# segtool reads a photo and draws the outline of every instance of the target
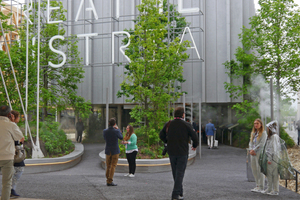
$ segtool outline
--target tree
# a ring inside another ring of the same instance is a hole
[[[5,89],[3,82],[6,82],[4,83],[8,85],[11,87],[7,87],[8,94],[10,94],[10,90],[11,91],[14,84],[15,84],[13,80],[14,79],[8,79],[10,73],[12,76],[10,62],[7,56],[6,52],[1,49],[0,54],[0,58],[1,62],[0,65],[3,77],[4,77],[4,80],[3,81],[1,77],[2,84],[0,86],[0,94],[2,94],[0,97],[1,106],[2,105],[8,105],[8,99],[6,98]],[[12,13],[6,14],[4,12],[0,11],[0,16],[1,24],[4,33],[8,33],[10,31],[14,31],[16,30],[14,26],[8,24],[8,20],[10,19]],[[0,35],[3,39],[5,36],[3,36],[2,29],[0,29]],[[0,0],[0,5],[2,6],[6,6],[6,5],[2,3],[2,0]],[[6,49],[6,47],[5,43],[2,43],[2,44],[8,52],[9,49]],[[9,45],[8,41],[7,44],[8,45]]]
[[[40,88],[41,106],[43,106],[44,116],[47,117],[49,110],[54,108],[59,111],[64,110],[68,107],[73,107],[76,112],[86,117],[91,111],[91,102],[85,102],[82,97],[77,96],[76,92],[78,83],[80,83],[83,76],[84,71],[81,64],[82,60],[79,56],[78,46],[77,45],[78,41],[74,35],[64,40],[55,40],[53,43],[53,49],[59,49],[65,52],[67,59],[67,65],[60,68],[53,68],[48,65],[48,61],[57,64],[62,62],[62,57],[50,50],[49,46],[49,42],[52,37],[56,35],[65,35],[65,29],[61,23],[50,24],[46,23],[46,19],[42,14],[41,20],[40,73],[40,81],[39,79]],[[22,97],[25,98],[25,91],[26,45],[26,26],[22,26],[19,32],[20,38],[20,43],[15,42],[12,46],[11,51],[11,55],[20,86]],[[37,65],[37,44],[33,45],[30,41],[29,48],[29,86],[29,110],[34,109],[36,106]],[[37,37],[36,33],[38,20],[37,14],[34,10],[37,10],[38,4],[33,2],[33,8],[30,12],[29,18],[33,23],[29,28],[29,41]],[[66,20],[64,13],[67,11],[63,8],[62,2],[52,1],[50,3],[50,7],[59,7],[59,10],[53,10],[50,15],[51,21]],[[7,66],[5,75],[7,76],[7,80],[13,80],[9,67],[9,63],[6,54],[0,53],[1,63]],[[47,2],[43,2],[41,5],[41,12],[46,14]],[[16,97],[18,95],[15,91],[13,94],[15,103],[19,103]],[[10,88],[14,89],[15,86],[9,81],[7,83],[11,83]]]
[[[279,112],[279,102],[281,97],[288,98],[288,93],[295,93],[300,90],[299,68],[300,58],[299,54],[300,40],[300,17],[299,10],[293,0],[259,0],[260,9],[259,9],[257,14],[250,19],[250,28],[243,28],[242,32],[239,36],[241,40],[243,47],[238,47],[236,51],[236,61],[233,60],[224,64],[230,71],[230,76],[233,78],[239,78],[242,76],[244,80],[244,85],[236,85],[233,83],[225,83],[225,87],[232,97],[237,98],[243,96],[245,100],[250,100],[248,86],[251,85],[250,76],[261,74],[268,83],[271,78],[276,79],[277,103],[277,109]]]
[[[169,102],[174,102],[183,93],[175,90],[175,81],[184,82],[182,73],[183,69],[182,67],[183,63],[189,56],[184,52],[189,43],[186,41],[181,44],[178,36],[171,41],[166,41],[167,28],[169,25],[167,17],[168,13],[159,13],[156,0],[145,0],[137,7],[140,13],[137,18],[134,30],[130,38],[130,44],[125,54],[130,58],[131,62],[125,66],[125,79],[121,85],[121,90],[117,92],[118,97],[124,96],[128,98],[127,102],[137,104],[130,113],[131,117],[136,121],[135,125],[145,124],[144,131],[148,138],[148,146],[154,142],[158,141],[158,133],[164,124],[168,119],[168,112]]]

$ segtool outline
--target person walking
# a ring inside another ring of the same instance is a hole
[[[300,121],[299,119],[296,123],[296,127],[298,134],[298,147],[300,144]]]
[[[175,110],[175,118],[170,123],[167,131],[166,131],[168,122],[165,124],[163,128],[160,132],[160,139],[165,143],[167,143],[168,148],[168,152],[171,166],[174,183],[172,194],[172,199],[183,199],[183,184],[182,186],[185,171],[187,164],[189,149],[189,137],[192,141],[192,150],[195,151],[198,145],[198,138],[191,124],[183,120],[185,115],[183,107],[177,107]]]
[[[214,132],[216,129],[214,125],[213,123],[212,125],[212,121],[210,118],[208,122],[210,123],[206,124],[205,132],[207,137],[207,139],[208,149],[212,149],[213,148]]]
[[[117,165],[118,160],[120,152],[119,146],[118,143],[118,139],[122,140],[123,136],[121,132],[116,125],[116,120],[112,117],[109,121],[109,127],[108,129],[104,129],[103,134],[104,139],[106,142],[105,150],[106,158],[106,179],[107,186],[118,186],[113,181],[114,172]]]
[[[77,137],[76,140],[78,143],[81,143],[82,139],[82,134],[84,129],[84,125],[81,118],[80,120],[79,118],[79,120],[76,124]]]
[[[266,141],[266,145],[264,148],[264,152],[267,156],[267,172],[266,174],[268,182],[266,190],[262,191],[263,194],[275,195],[279,195],[279,181],[278,166],[278,162],[280,155],[281,150],[280,139],[278,135],[276,134],[278,129],[278,124],[276,121],[272,121],[266,125],[267,129],[267,132],[268,136]]]
[[[24,137],[21,131],[17,125],[13,122],[11,122],[9,118],[11,115],[11,110],[9,106],[4,105],[0,107],[0,139],[1,137],[0,144],[0,167],[2,174],[2,193],[1,200],[9,200],[10,198],[11,191],[12,179],[14,172],[14,167],[13,167],[15,151],[15,145],[14,140],[24,142]]]
[[[126,156],[129,166],[129,173],[125,175],[131,178],[135,177],[136,163],[136,158],[138,150],[137,143],[137,137],[132,126],[130,125],[128,125],[126,129],[127,132],[124,138],[124,141],[122,141],[122,144],[124,144],[126,148]]]
[[[199,124],[195,122],[195,117],[193,117],[193,119],[192,126],[194,130],[197,134],[197,135],[199,139]]]
[[[24,161],[22,161],[18,163],[14,163],[14,174],[12,178],[12,186],[11,193],[10,197],[13,198],[17,198],[21,195],[17,194],[16,189],[17,183],[21,177],[24,171],[25,164]],[[19,122],[20,118],[20,113],[17,111],[12,110],[11,112],[12,116],[11,121],[17,124]],[[23,143],[19,141],[15,141],[15,146],[19,146],[23,145]]]
[[[265,178],[263,173],[261,173],[261,169],[259,165],[259,157],[262,151],[263,151],[263,147],[265,143],[267,138],[267,134],[265,130],[264,129],[263,123],[260,119],[256,119],[254,122],[254,126],[253,126],[250,138],[249,146],[250,154],[251,167],[254,178],[256,183],[256,187],[250,191],[254,192],[259,192],[263,191],[264,187]]]

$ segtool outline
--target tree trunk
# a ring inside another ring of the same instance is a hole
[[[44,103],[43,112],[44,110],[43,121],[46,117],[47,119],[48,114],[47,109],[48,104],[48,100],[49,99],[45,98],[43,99]],[[47,91],[48,89],[48,77],[45,69],[44,76],[44,87]]]
[[[279,127],[280,129],[280,72],[278,68],[277,75],[277,84],[276,82],[277,88],[277,118],[278,124],[278,128],[277,132],[278,130],[278,134],[280,137]]]

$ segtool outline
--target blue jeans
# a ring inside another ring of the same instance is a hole
[[[24,170],[24,167],[14,167],[14,171],[15,169],[14,174],[12,180],[12,189],[16,190],[16,186],[18,181],[21,177]]]
[[[187,165],[188,155],[184,156],[169,156],[170,161],[172,170],[172,173],[174,181],[174,185],[172,195],[173,197],[179,195],[183,195],[183,186],[182,186],[185,170]]]

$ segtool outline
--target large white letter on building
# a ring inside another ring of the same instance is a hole
[[[129,46],[130,44],[130,34],[128,32],[124,31],[120,31],[116,32],[112,32],[112,64],[114,64],[114,36],[118,34],[126,34],[128,36],[129,40],[127,44],[123,46],[120,47],[120,51],[125,57],[128,61],[128,62],[132,62],[131,61],[128,56],[126,56],[124,51],[122,50],[125,48]]]
[[[198,57],[200,60],[201,58],[199,54],[198,50],[194,41],[194,39],[191,32],[189,27],[185,27],[185,28],[182,35],[180,43],[181,44],[185,35],[187,29],[189,33],[190,34],[193,45],[192,47],[188,47],[187,49],[195,49]]]
[[[50,15],[52,10],[57,10],[61,7],[50,7],[50,0],[48,0],[47,7],[47,22],[48,24],[59,23],[64,22],[62,20],[56,21],[50,21]]]
[[[77,37],[85,37],[86,51],[86,59],[85,57],[86,61],[86,65],[89,65],[89,37],[96,36],[99,34],[97,33],[91,33],[87,34],[78,34]]]
[[[64,40],[64,37],[60,35],[55,35],[57,36],[52,37],[49,42],[49,46],[52,51],[58,54],[59,54],[63,57],[63,61],[59,64],[53,64],[50,60],[48,63],[51,67],[56,68],[62,67],[66,62],[66,56],[64,52],[57,50],[53,48],[52,44],[55,39],[59,39]]]
[[[183,0],[178,0],[178,12],[181,13],[189,13],[198,12],[201,10],[198,8],[187,8],[183,9]]]
[[[98,20],[98,16],[93,2],[92,0],[89,0],[91,7],[87,8],[86,7],[86,11],[93,11],[94,15],[96,20]],[[85,0],[81,0],[81,2],[76,16],[75,21],[78,21],[79,15],[82,8],[83,4]]]

